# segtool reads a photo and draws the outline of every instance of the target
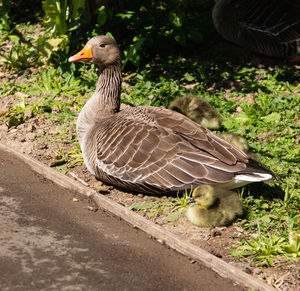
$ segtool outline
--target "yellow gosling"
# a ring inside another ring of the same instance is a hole
[[[231,191],[218,189],[218,190],[209,185],[202,185],[195,188],[192,195],[193,204],[187,208],[186,215],[187,219],[193,224],[200,227],[212,227],[229,225],[231,223],[235,220],[237,216],[241,215],[243,213],[242,209],[242,205],[240,200],[237,194]]]
[[[232,144],[247,154],[248,156],[257,161],[260,161],[259,157],[254,153],[250,151],[249,150],[249,146],[245,138],[233,133],[223,133],[218,135],[228,142]]]
[[[176,99],[170,104],[169,109],[176,111],[186,116],[192,120],[198,123],[204,127],[210,129],[220,129],[221,120],[216,110],[211,104],[195,95],[186,95]]]

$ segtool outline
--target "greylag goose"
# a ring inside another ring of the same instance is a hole
[[[180,191],[203,184],[217,184],[229,187],[238,187],[242,184],[278,178],[273,172],[261,164],[249,158],[246,154],[213,133],[179,113],[165,108],[145,106],[129,107],[120,112],[121,72],[121,58],[117,43],[112,38],[105,36],[96,36],[89,40],[83,49],[75,55],[69,58],[69,62],[82,61],[98,64],[100,73],[95,92],[82,109],[78,117],[76,129],[85,164],[90,172],[100,180],[119,187],[133,191],[149,193],[158,193]]]
[[[216,29],[223,38],[236,44],[247,48],[254,52],[273,57],[289,58],[298,62],[300,59],[300,4],[299,0],[289,0],[285,1],[279,0],[219,0],[214,7],[212,15],[213,21]]]
[[[179,112],[188,117],[194,121],[200,124],[204,127],[210,129],[220,129],[221,120],[216,110],[211,104],[195,95],[187,95],[177,98],[171,102],[168,108],[175,111]]]
[[[208,227],[223,226],[228,225],[238,216],[242,215],[242,205],[240,200],[237,194],[231,191],[225,191],[223,190],[220,192],[209,185],[202,185],[195,188],[189,201],[190,203],[195,202],[190,206],[188,207],[185,214],[188,220],[195,225],[201,227]]]

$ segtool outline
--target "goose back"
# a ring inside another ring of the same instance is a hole
[[[287,57],[300,55],[300,2],[297,0],[288,0],[284,1],[278,0],[219,0],[214,7],[212,16],[216,30],[226,39],[238,45],[246,47],[251,50],[258,53],[274,57]]]
[[[86,138],[87,142],[85,155],[90,158],[88,164],[93,166],[93,171],[99,179],[129,189],[144,192],[168,192],[181,191],[202,184],[224,184],[230,182],[238,173],[251,174],[251,172],[265,173],[267,168],[261,169],[260,165],[254,161],[250,163],[246,154],[213,133],[180,114],[163,108],[141,107],[128,108],[116,114],[111,118],[104,119],[89,131]]]

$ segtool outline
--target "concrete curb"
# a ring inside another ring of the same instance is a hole
[[[100,207],[108,211],[140,229],[170,247],[182,254],[200,262],[224,278],[227,278],[241,285],[257,290],[277,290],[262,281],[257,279],[233,266],[216,257],[208,252],[190,243],[185,241],[173,233],[135,213],[106,197],[55,170],[40,162],[31,158],[24,154],[1,143],[0,144],[0,149],[14,155],[29,165],[38,173],[57,184],[69,190],[77,192],[87,197],[92,198],[95,203]]]

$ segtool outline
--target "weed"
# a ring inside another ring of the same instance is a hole
[[[21,43],[20,37],[16,35],[9,35],[9,37],[13,43],[13,45],[10,50],[8,54],[5,54],[1,53],[0,56],[1,56],[3,60],[2,62],[7,64],[12,68],[18,70],[20,70],[25,69],[31,66],[38,58],[38,54],[35,48],[29,43]]]
[[[65,150],[60,149],[56,152],[55,159],[55,160],[50,163],[49,166],[52,167],[58,167],[64,165],[68,163],[67,168],[70,168],[74,167],[83,163],[83,159],[81,151],[78,142],[75,147],[71,150],[67,152],[63,151]]]

